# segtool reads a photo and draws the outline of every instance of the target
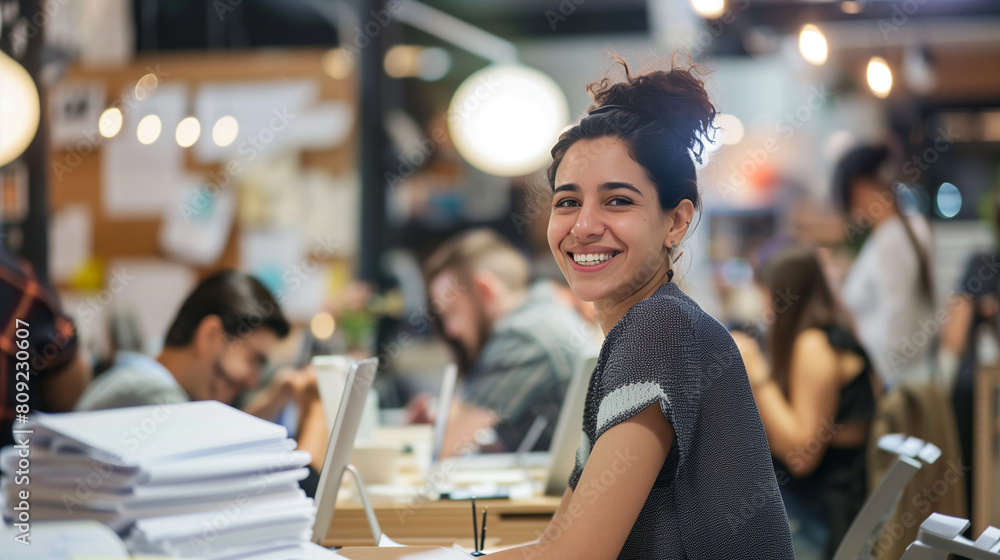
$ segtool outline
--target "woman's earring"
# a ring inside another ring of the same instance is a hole
[[[676,241],[672,241],[672,248],[675,249],[677,248],[677,243]]]
[[[683,251],[682,251],[673,259],[671,264],[676,264],[676,262],[680,259],[683,254]]]

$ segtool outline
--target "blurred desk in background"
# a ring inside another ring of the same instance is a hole
[[[448,500],[426,501],[414,490],[414,499],[393,503],[377,503],[372,505],[384,533],[401,544],[420,546],[450,546],[456,543],[468,550],[472,550],[472,519],[471,506],[469,500]],[[488,507],[486,548],[506,547],[535,540],[543,532],[559,505],[561,497],[543,497],[525,499],[477,500],[477,509],[481,512],[483,507]],[[360,503],[352,501],[340,501],[337,507],[330,530],[322,544],[326,546],[362,547],[373,545],[372,535]]]

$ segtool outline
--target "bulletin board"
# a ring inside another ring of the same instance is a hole
[[[318,83],[320,100],[340,100],[356,108],[355,85],[352,75],[342,79],[331,78],[323,70],[324,49],[282,49],[224,53],[197,52],[140,56],[127,66],[103,67],[71,66],[59,83],[63,85],[102,83],[108,103],[112,104],[128,88],[133,87],[150,72],[161,75],[160,84],[183,83],[191,92],[203,84],[305,80]],[[158,234],[162,220],[158,218],[123,218],[110,215],[103,206],[102,189],[102,140],[98,137],[95,142],[82,144],[67,149],[54,146],[50,149],[49,177],[50,193],[50,213],[58,212],[70,205],[84,205],[92,216],[92,244],[94,257],[106,262],[118,258],[165,258],[158,245]],[[355,158],[354,143],[348,140],[331,149],[299,152],[301,168],[326,170],[333,175],[341,175],[353,169]],[[234,234],[239,225],[234,225],[224,249],[217,261],[209,265],[193,267],[199,279],[221,268],[237,267],[239,260],[239,236]],[[186,170],[207,174],[221,171],[222,165],[199,164],[189,148],[183,157]],[[211,135],[210,124],[202,123],[202,140]],[[174,130],[164,128],[161,134],[173,138]],[[120,134],[134,133],[123,129]],[[97,122],[92,125],[97,132]]]

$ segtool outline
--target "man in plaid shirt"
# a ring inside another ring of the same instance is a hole
[[[19,416],[17,404],[26,404],[28,412],[41,411],[54,412],[70,410],[89,382],[92,369],[80,353],[75,329],[71,320],[62,314],[56,295],[35,276],[30,264],[0,249],[0,447],[13,443],[12,427]],[[27,351],[27,360],[17,360],[17,353],[23,350]],[[19,393],[27,393],[27,398],[18,398]],[[27,386],[17,384],[27,379]]]

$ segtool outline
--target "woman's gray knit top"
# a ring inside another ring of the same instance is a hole
[[[654,295],[635,304],[606,336],[588,391],[584,414],[583,437],[569,486],[586,498],[605,489],[577,487],[593,444],[605,431],[657,403],[676,434],[669,453],[618,558],[642,560],[676,558],[717,560],[739,558],[775,560],[794,558],[788,522],[776,481],[766,437],[739,351],[727,330],[671,282],[660,287]]]

